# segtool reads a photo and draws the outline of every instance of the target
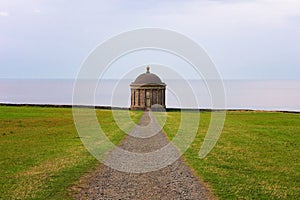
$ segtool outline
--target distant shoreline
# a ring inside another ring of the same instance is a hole
[[[300,95],[300,80],[286,81],[282,81],[278,80],[274,81],[228,81],[224,80],[225,98],[223,100],[226,105],[224,108],[228,110],[248,110],[281,111],[300,112],[300,107],[299,103]],[[68,105],[72,105],[74,96],[73,91],[74,85],[71,80],[62,80],[58,81],[54,80],[0,80],[0,103],[9,104],[33,104]],[[172,92],[172,88],[181,88],[184,82],[171,80],[170,81],[164,80],[168,83],[166,96],[167,100],[167,108],[173,109],[186,108],[200,108],[200,110],[210,110],[210,108],[215,108],[213,97],[218,97],[210,93],[212,92],[202,80],[194,80],[190,82],[191,91],[182,97],[189,101],[184,101],[177,98]],[[87,103],[101,107],[112,106],[110,105],[121,107],[125,109],[129,107],[130,93],[129,85],[131,81],[120,82],[108,80],[104,80],[95,89],[92,101],[88,101],[76,102],[76,104],[83,105]],[[87,90],[91,89],[89,84],[82,86]]]
[[[79,105],[75,105],[55,104],[39,104],[21,103],[0,103],[0,106],[25,106],[40,107],[44,107],[63,108],[70,108],[75,107],[92,108],[103,109],[112,110],[129,110],[129,107],[123,107],[103,106],[99,106]],[[230,111],[259,112],[274,112],[287,113],[291,113],[300,114],[300,111],[295,111],[275,110],[271,110],[247,109],[230,109],[232,108],[226,109],[217,109],[197,108],[166,108],[166,111],[182,111],[180,110],[187,111],[200,111],[204,112],[221,111]]]

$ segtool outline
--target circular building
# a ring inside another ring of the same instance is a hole
[[[150,68],[151,67],[147,66],[147,71],[136,78],[135,81],[130,84],[131,90],[131,105],[130,109],[133,110],[148,110],[154,105],[160,105],[164,108],[166,107],[165,104],[165,94],[166,84],[162,82],[160,78],[156,75],[152,73],[150,73]]]

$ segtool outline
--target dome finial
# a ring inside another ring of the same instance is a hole
[[[147,72],[145,73],[150,73],[150,68],[148,64],[146,68]]]

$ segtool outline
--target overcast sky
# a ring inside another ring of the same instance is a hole
[[[186,35],[201,45],[216,64],[217,68],[224,79],[300,79],[300,0],[291,1],[287,0],[259,0],[255,1],[219,0],[190,1],[170,0],[151,1],[127,0],[112,1],[46,0],[42,1],[26,0],[0,0],[0,78],[75,78],[83,61],[96,46],[115,35],[128,30],[147,27],[156,27],[170,29]]]

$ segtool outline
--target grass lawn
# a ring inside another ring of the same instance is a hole
[[[74,184],[84,173],[93,169],[99,163],[89,153],[82,144],[77,134],[73,121],[71,108],[48,108],[24,106],[25,107],[0,106],[0,172],[1,176],[0,181],[0,199],[70,199],[68,188]],[[117,126],[114,121],[110,110],[97,110],[98,120],[112,142],[117,144],[123,139],[125,135]],[[142,112],[131,112],[131,116],[136,123],[143,114]]]
[[[192,145],[184,155],[186,161],[194,170],[207,184],[212,190],[215,195],[221,199],[300,199],[300,159],[299,155],[300,145],[300,114],[272,112],[244,112],[235,111],[227,113],[225,124],[220,140],[210,154],[203,160],[198,158],[198,153],[210,121],[210,112],[202,112],[198,133]],[[83,146],[77,134],[73,121],[71,108],[56,108],[0,106],[0,171],[1,175],[0,184],[0,199],[71,199],[69,188],[76,183],[83,174],[93,169],[98,163]],[[125,136],[115,123],[110,110],[100,110],[96,112],[102,128],[113,143],[118,144]],[[176,134],[180,120],[180,112],[167,112],[167,119],[164,129],[170,139]],[[132,119],[137,122],[144,112],[131,112]]]
[[[196,138],[190,147],[184,155],[186,161],[194,170],[207,184],[212,190],[215,195],[221,199],[300,199],[300,114],[272,112],[251,112],[233,111],[227,113],[224,129],[216,146],[207,157],[202,160],[198,158],[198,152],[202,143],[210,121],[210,112],[204,112],[200,114],[201,119],[198,132]],[[164,130],[170,139],[176,134],[180,120],[180,112],[169,112],[167,115],[167,121],[164,127]]]

